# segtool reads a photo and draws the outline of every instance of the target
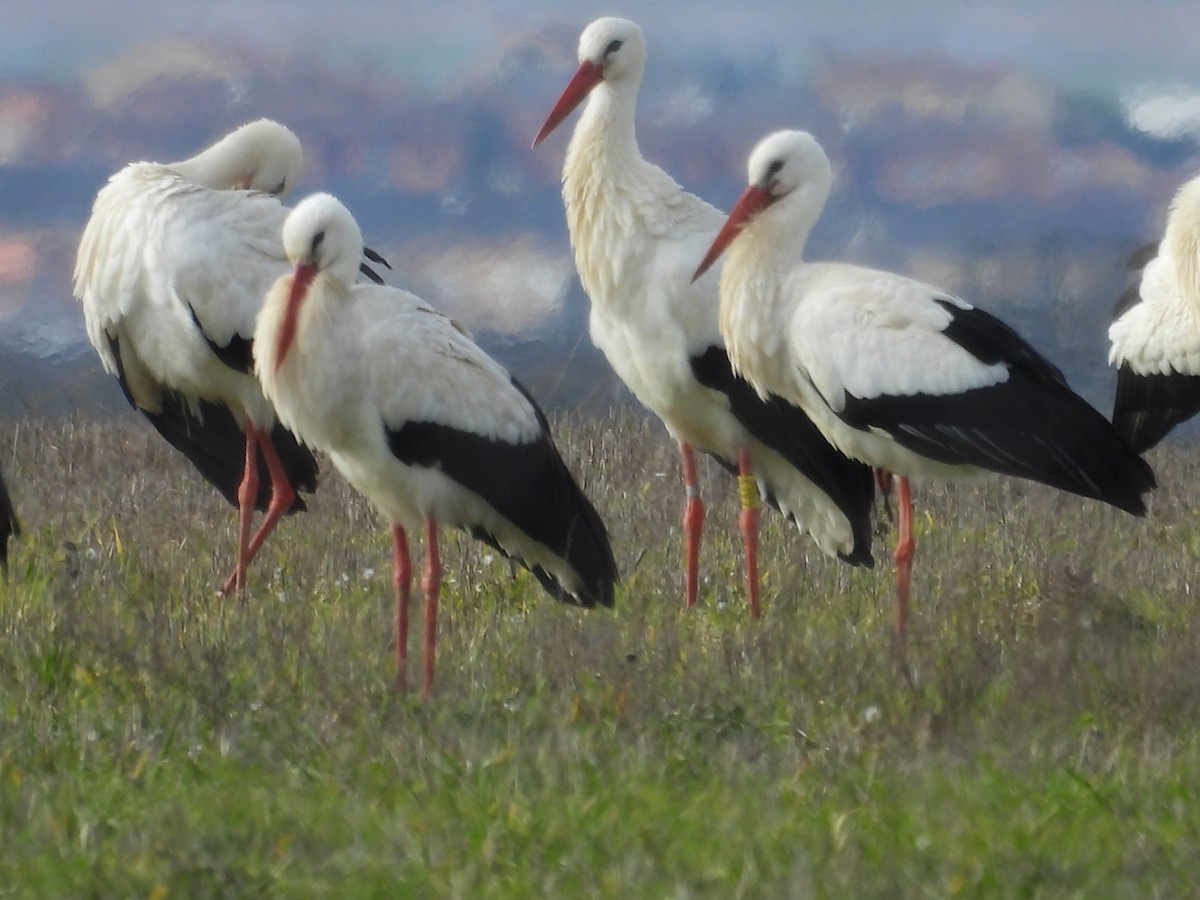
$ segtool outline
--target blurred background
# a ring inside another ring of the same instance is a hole
[[[826,145],[839,175],[833,199],[811,242],[810,256],[887,267],[933,282],[1007,319],[1066,372],[1072,384],[1107,414],[1112,403],[1106,332],[1112,306],[1127,283],[1126,261],[1133,250],[1158,236],[1167,204],[1180,183],[1200,171],[1200,61],[1195,0],[978,0],[893,0],[713,3],[664,0],[622,8],[574,0],[397,4],[380,0],[161,0],[7,0],[0,38],[0,418],[118,412],[126,404],[90,348],[70,285],[75,248],[96,192],[110,174],[131,160],[181,160],[251,118],[272,116],[298,132],[306,152],[306,171],[293,199],[318,188],[338,194],[358,217],[368,243],[391,260],[390,283],[412,288],[459,319],[548,406],[598,409],[630,400],[587,337],[587,303],[574,274],[558,186],[559,169],[574,117],[535,151],[529,142],[575,67],[578,32],[598,15],[626,15],[644,27],[649,55],[637,118],[642,151],[692,191],[726,210],[742,188],[745,155],[761,135],[778,127],[805,127]]]

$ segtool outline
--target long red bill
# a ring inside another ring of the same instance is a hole
[[[547,136],[583,101],[594,87],[603,79],[603,67],[589,61],[585,60],[580,65],[555,104],[541,128],[533,140],[532,147],[536,147]]]
[[[774,199],[767,188],[756,185],[749,185],[739,198],[723,226],[716,236],[705,256],[692,277],[693,282],[703,275],[716,261],[748,222],[756,215],[772,203]]]
[[[319,270],[315,264],[307,263],[298,263],[295,268],[291,288],[278,334],[274,359],[274,370],[278,371],[293,342],[295,336],[300,306],[311,284]]]

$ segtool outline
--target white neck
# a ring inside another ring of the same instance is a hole
[[[613,296],[624,262],[614,254],[617,249],[637,250],[639,234],[648,232],[647,211],[658,208],[655,198],[681,190],[663,171],[642,158],[635,134],[637,84],[626,81],[614,87],[604,82],[592,90],[568,147],[563,169],[563,196],[569,231],[582,284],[594,303],[602,303]]]
[[[1182,187],[1174,200],[1163,239],[1163,243],[1174,262],[1181,291],[1200,304],[1200,179],[1196,179]]]
[[[782,284],[788,267],[773,241],[758,239],[752,224],[729,247],[720,275],[719,300],[720,329],[725,338],[727,350],[734,369],[757,384],[755,361],[761,356],[773,356],[782,345],[782,336],[777,324]]]
[[[641,160],[635,132],[637,85],[625,82],[614,85],[604,81],[593,89],[586,102],[568,148],[568,160],[573,152],[578,152],[581,144],[602,144],[605,151],[619,157]]]
[[[237,147],[232,147],[221,142],[191,158],[167,166],[186,180],[195,184],[219,190],[224,190],[245,186],[250,176],[249,165],[244,154],[238,152]]]
[[[758,243],[763,243],[789,267],[801,264],[808,239],[823,211],[831,189],[831,183],[823,178],[806,182],[762,212],[748,228],[744,237]]]
[[[168,167],[193,184],[225,191],[235,188],[255,187],[259,190],[273,190],[275,184],[256,184],[256,180],[274,181],[286,175],[293,179],[300,166],[300,144],[281,126],[268,125],[263,122],[253,122],[225,136],[212,146],[187,160],[170,163]]]
[[[763,367],[760,363],[784,352],[787,336],[780,323],[790,320],[789,305],[798,299],[784,290],[790,273],[804,264],[803,254],[808,238],[824,206],[830,186],[810,181],[763,211],[747,225],[729,247],[721,275],[719,310],[721,328],[733,366],[753,383],[772,391],[780,391],[772,383],[771,366]]]

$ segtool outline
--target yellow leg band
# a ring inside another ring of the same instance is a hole
[[[743,509],[756,509],[759,503],[759,492],[756,478],[752,475],[738,475],[738,490],[740,502]]]

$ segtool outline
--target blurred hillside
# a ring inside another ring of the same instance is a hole
[[[548,404],[598,408],[629,400],[586,335],[587,302],[573,273],[557,178],[572,120],[537,150],[528,149],[532,136],[574,68],[577,28],[545,27],[509,40],[438,91],[363,67],[314,66],[312,58],[227,42],[173,40],[136,46],[64,83],[0,80],[0,416],[123,408],[124,402],[88,346],[70,284],[75,246],[96,192],[108,175],[133,159],[183,159],[237,125],[262,115],[277,118],[298,132],[306,151],[306,175],[295,196],[322,188],[339,195],[357,215],[369,243],[393,263],[390,282],[414,289],[461,320]],[[809,254],[892,268],[936,283],[1007,319],[1065,370],[1073,385],[1106,412],[1112,395],[1105,334],[1112,305],[1126,284],[1125,261],[1137,246],[1156,237],[1168,202],[1178,184],[1199,170],[1200,103],[1180,89],[1084,95],[1011,68],[966,66],[947,57],[872,58],[825,53],[797,77],[794,64],[771,55],[751,62],[660,48],[649,33],[650,56],[638,112],[641,149],[690,190],[725,208],[740,191],[746,152],[763,132],[785,126],[806,127],[822,139],[839,171],[834,195]]]

